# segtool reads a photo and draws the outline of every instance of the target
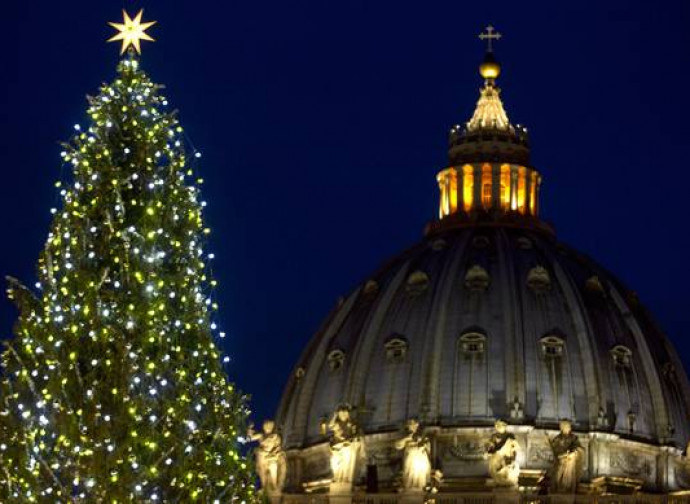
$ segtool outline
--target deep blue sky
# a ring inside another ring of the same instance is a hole
[[[544,175],[542,214],[556,225],[561,239],[592,255],[619,275],[653,311],[689,366],[690,248],[688,213],[690,181],[690,1],[671,1],[365,1],[323,2],[162,0],[123,2],[72,0],[68,2],[13,2],[1,10],[3,55],[0,85],[0,192],[0,271],[33,283],[35,263],[49,227],[49,209],[57,203],[53,182],[60,177],[59,142],[68,138],[75,122],[85,123],[85,96],[114,75],[119,47],[103,42],[112,33],[105,21],[121,19],[120,8],[146,8],[145,16],[160,21],[151,31],[158,42],[145,44],[143,62],[153,79],[163,84],[195,146],[204,153],[201,169],[207,181],[205,188],[222,310],[222,323],[231,337],[232,378],[253,396],[257,417],[272,415],[288,374],[303,347],[335,301],[390,256],[419,239],[424,223],[436,215],[435,173],[446,164],[446,132],[451,125],[469,118],[481,83],[476,71],[484,47],[475,36],[489,22],[505,35],[495,50],[504,67],[500,83],[510,118],[530,128],[534,164]],[[9,334],[16,313],[8,301],[0,301],[0,333]]]

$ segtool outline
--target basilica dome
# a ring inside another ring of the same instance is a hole
[[[485,80],[475,112],[468,122],[450,129],[448,166],[437,174],[440,192],[439,219],[429,224],[421,241],[390,259],[339,301],[304,351],[288,381],[277,415],[289,461],[288,485],[292,492],[317,491],[329,477],[327,441],[323,426],[341,404],[350,405],[367,443],[367,466],[376,467],[377,487],[394,486],[397,463],[390,444],[409,418],[417,418],[432,437],[433,465],[443,472],[445,488],[481,490],[488,473],[481,448],[497,419],[504,419],[520,441],[521,481],[534,483],[553,461],[546,437],[557,430],[560,419],[569,419],[587,452],[582,485],[604,491],[673,491],[687,485],[687,460],[683,453],[690,436],[690,386],[677,353],[633,291],[590,257],[559,241],[552,227],[539,217],[540,173],[530,164],[528,132],[508,120],[495,80],[501,69],[491,53],[480,69]]]

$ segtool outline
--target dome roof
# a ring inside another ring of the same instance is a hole
[[[417,417],[426,425],[484,426],[492,424],[495,418],[506,418],[512,423],[554,427],[560,418],[571,418],[579,431],[607,431],[649,442],[684,446],[690,436],[688,380],[676,353],[632,292],[601,266],[544,232],[519,227],[474,225],[435,233],[388,262],[338,304],[304,352],[288,384],[278,413],[288,447],[303,447],[322,440],[319,423],[344,401],[354,406],[365,432],[396,430],[407,418]]]
[[[561,418],[571,420],[580,444],[588,451],[584,459],[586,492],[636,492],[640,487],[655,493],[690,488],[690,455],[683,451],[690,437],[690,384],[675,350],[631,291],[595,261],[558,241],[551,226],[539,218],[542,175],[531,165],[527,129],[509,122],[495,80],[497,68],[482,71],[485,83],[471,121],[449,131],[448,165],[438,173],[439,219],[428,224],[423,241],[393,258],[340,301],[307,346],[287,384],[277,415],[289,455],[288,486],[295,491],[315,491],[331,484],[331,454],[324,430],[333,411],[346,402],[361,430],[368,454],[367,482],[395,490],[399,469],[393,447],[406,420],[417,417],[433,440],[431,453],[444,478],[441,492],[486,490],[488,484],[484,449],[497,419],[506,420],[521,449],[516,452],[524,488],[537,489],[556,461],[550,441]],[[484,37],[486,41],[501,37],[489,26]]]

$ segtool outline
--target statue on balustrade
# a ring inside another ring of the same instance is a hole
[[[495,485],[501,487],[517,487],[520,472],[520,468],[517,459],[517,453],[519,448],[519,444],[512,433],[507,432],[507,422],[498,419],[495,423],[495,431],[491,436],[486,448],[486,456],[489,460],[489,471]]]
[[[580,443],[578,438],[572,431],[572,423],[568,420],[560,420],[560,433],[549,441],[554,455],[554,462],[549,475],[550,493],[571,494],[576,493],[578,484],[582,471],[584,450]]]
[[[262,427],[262,432],[255,432],[253,424],[250,424],[247,435],[250,440],[258,442],[257,448],[255,452],[256,463],[256,467],[261,483],[262,488],[267,492],[273,494],[282,492],[284,485],[286,474],[286,455],[282,445],[282,436],[277,432],[274,420],[264,420]]]
[[[406,490],[415,490],[422,491],[426,488],[431,476],[431,458],[430,460],[431,447],[429,439],[422,434],[420,423],[415,419],[410,419],[407,423],[405,436],[395,442],[395,446],[397,450],[402,450],[404,455],[403,461],[402,488]]]
[[[332,483],[344,486],[352,484],[355,478],[359,460],[365,457],[363,444],[360,429],[352,417],[351,412],[351,407],[347,405],[340,405],[325,427],[331,434],[330,441],[330,462],[333,475]]]

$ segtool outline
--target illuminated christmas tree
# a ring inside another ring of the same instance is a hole
[[[38,267],[39,280],[35,292],[11,280],[9,294],[21,310],[14,336],[4,351],[0,402],[0,502],[238,502],[251,502],[254,494],[252,470],[238,448],[238,437],[243,434],[247,410],[244,398],[227,381],[216,336],[211,290],[215,283],[208,274],[207,261],[213,257],[204,248],[209,231],[203,224],[199,180],[192,167],[195,156],[185,153],[182,129],[159,89],[139,67],[139,40],[150,40],[140,14],[115,25],[125,55],[119,64],[117,78],[89,100],[90,125],[77,133],[64,148],[63,161],[72,169],[69,182],[57,183],[63,204],[57,210]]]

